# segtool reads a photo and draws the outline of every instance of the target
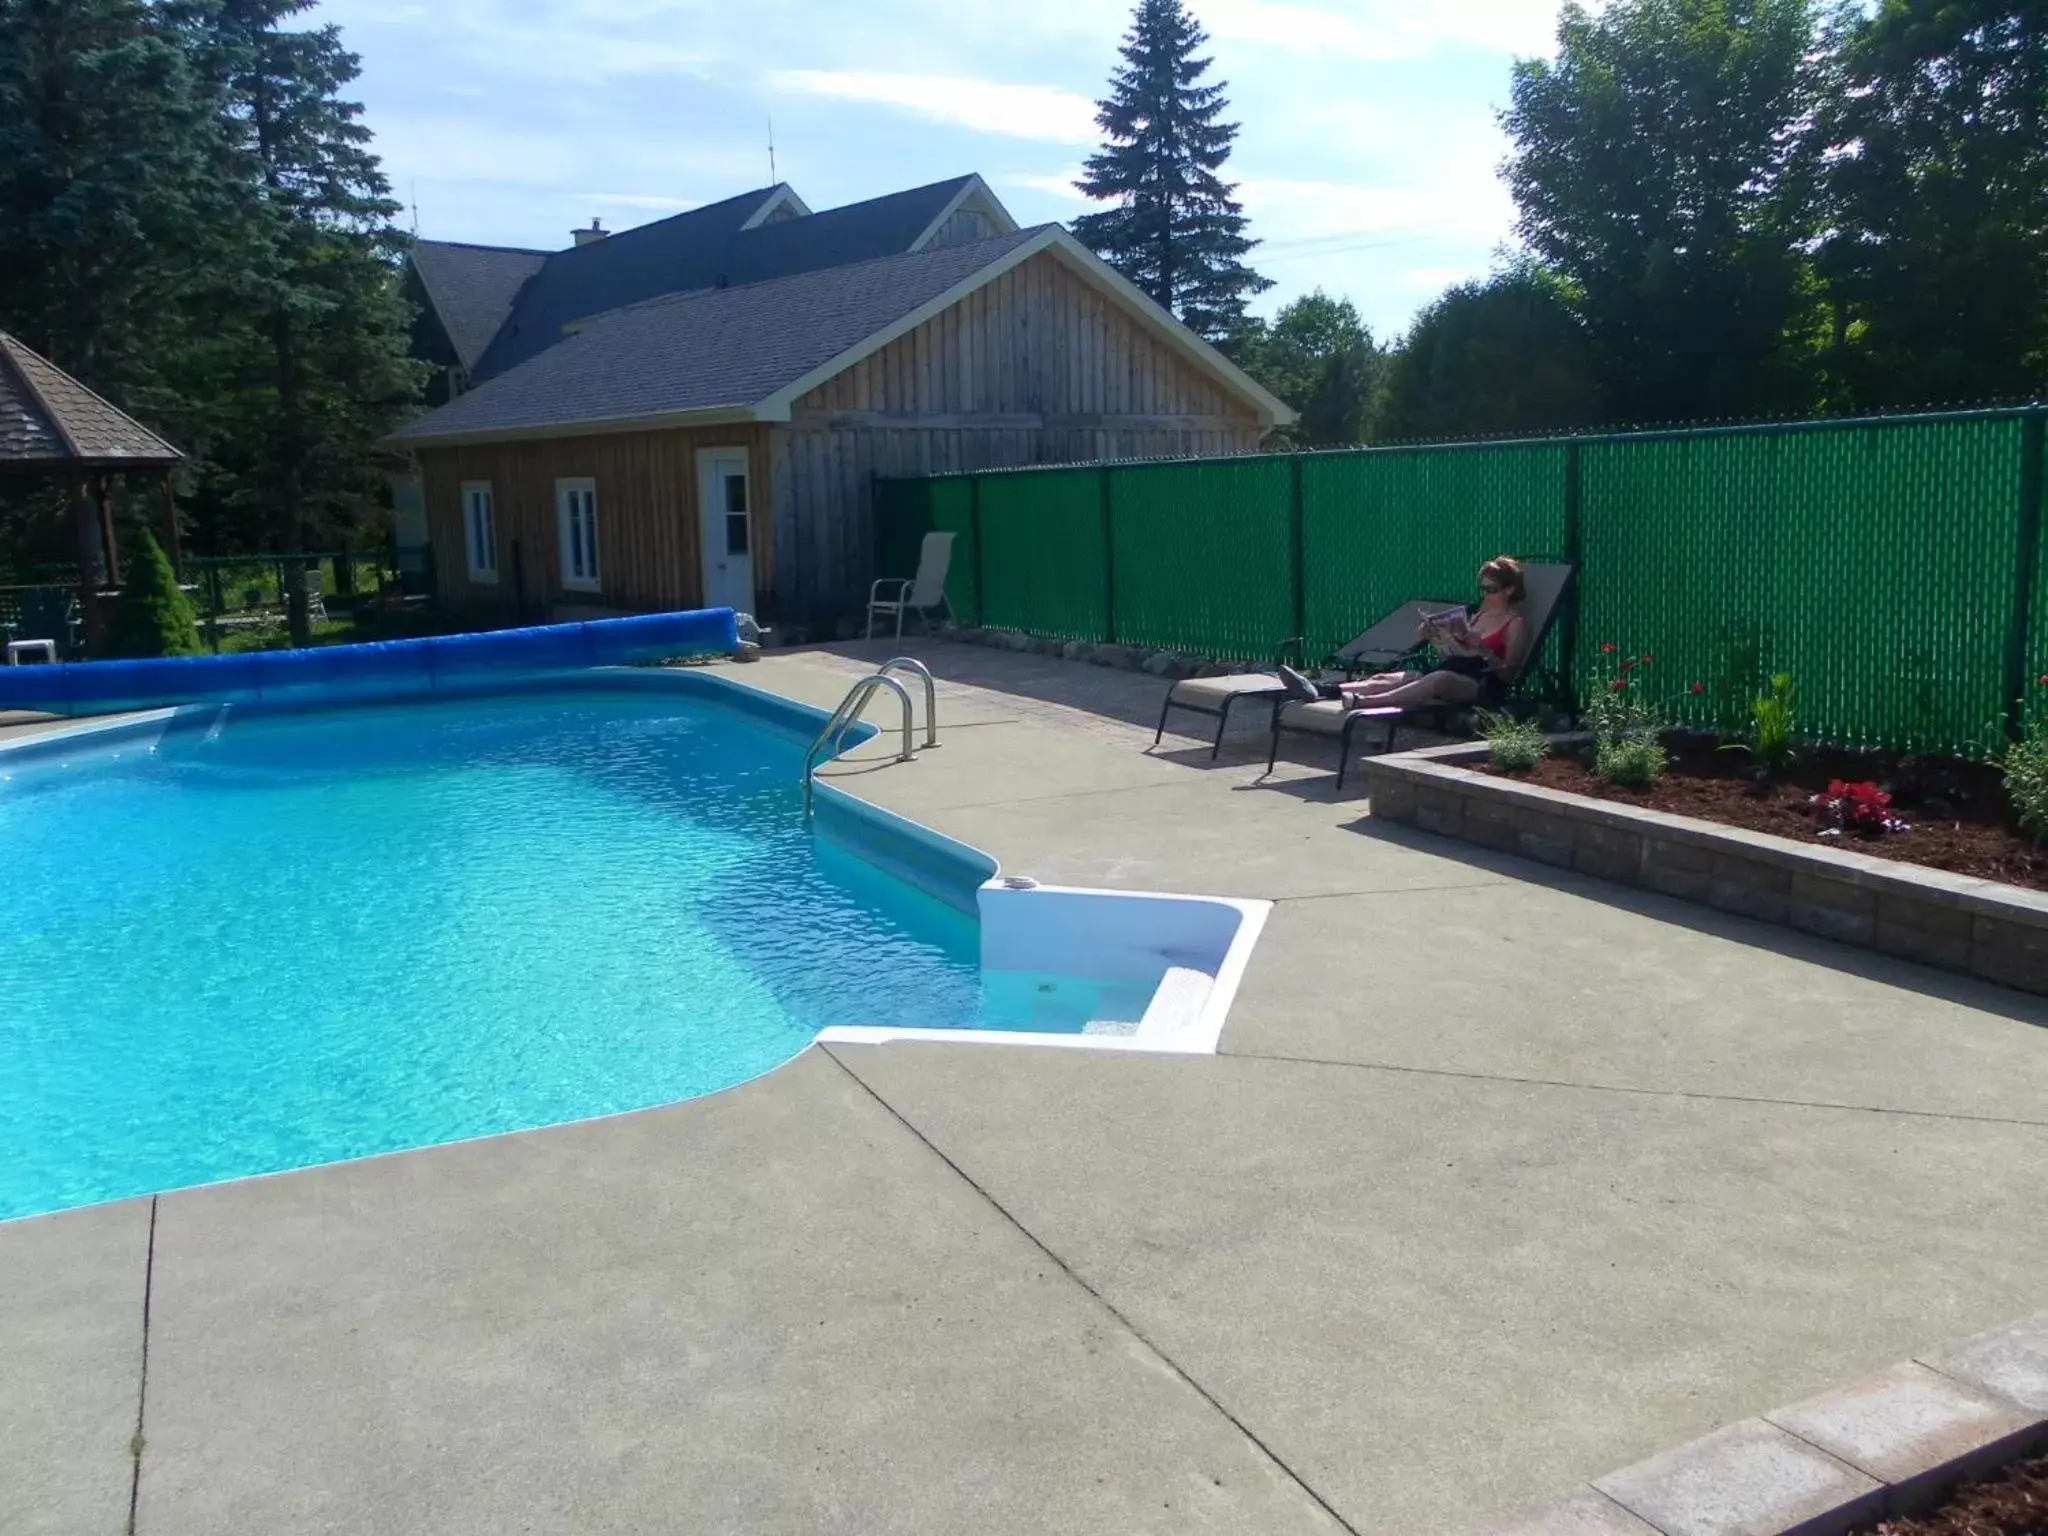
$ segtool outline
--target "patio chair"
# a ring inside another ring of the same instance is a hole
[[[66,587],[43,586],[22,589],[19,594],[18,639],[52,639],[60,658],[67,659],[78,655],[80,623],[76,595]]]
[[[905,613],[916,612],[928,631],[932,630],[931,610],[943,608],[948,621],[953,619],[946,584],[956,533],[933,531],[923,536],[917,573],[913,578],[881,578],[872,583],[867,620],[867,638],[873,638],[876,615],[895,615],[895,636],[901,638]],[[895,588],[894,599],[882,598],[884,588]]]
[[[1348,677],[1394,668],[1421,651],[1417,636],[1424,615],[1453,605],[1449,600],[1405,602],[1323,660],[1318,669],[1321,674],[1336,672]],[[1285,686],[1273,672],[1254,672],[1178,681],[1170,687],[1163,702],[1153,745],[1158,745],[1170,712],[1175,709],[1216,717],[1217,723],[1211,754],[1212,762],[1218,755],[1232,707],[1249,699],[1272,704],[1285,697]],[[1306,667],[1302,640],[1296,637],[1277,646],[1274,660]]]
[[[1339,746],[1337,789],[1341,791],[1353,753],[1355,735],[1368,724],[1383,726],[1385,733],[1379,751],[1391,751],[1400,724],[1426,718],[1435,720],[1442,727],[1472,706],[1437,704],[1349,709],[1339,700],[1302,701],[1281,699],[1273,705],[1268,773],[1276,766],[1280,737],[1287,732],[1337,738]],[[1530,663],[1540,653],[1576,575],[1572,565],[1559,563],[1531,563],[1524,566],[1525,593],[1524,618],[1531,628]],[[1514,707],[1531,671],[1527,664],[1522,675],[1511,681],[1509,708]]]

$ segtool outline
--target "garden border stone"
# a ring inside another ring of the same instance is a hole
[[[2048,893],[1529,784],[1472,769],[1488,755],[1485,744],[1461,743],[1365,759],[1372,815],[1540,862],[2048,996]]]
[[[2048,1312],[1890,1367],[1861,1382],[1730,1425],[1487,1526],[1484,1536],[1589,1536],[1654,1531],[1666,1536],[1833,1536],[1878,1518],[1909,1515],[1936,1504],[1955,1483],[2048,1446]]]

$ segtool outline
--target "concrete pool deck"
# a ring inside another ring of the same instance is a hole
[[[941,677],[941,749],[899,766],[878,738],[827,773],[842,787],[996,854],[1008,871],[1069,883],[1270,898],[1277,903],[1215,1058],[914,1044],[817,1049],[747,1087],[663,1110],[0,1224],[0,1527],[16,1532],[630,1532],[1457,1532],[1729,1422],[2048,1304],[2048,1005],[2020,995],[1371,823],[1362,798],[1332,799],[1328,765],[1260,778],[1265,744],[1249,729],[1218,767],[1186,736],[1146,754],[1162,682],[1041,657],[913,643]],[[729,677],[828,707],[882,647],[770,654]]]

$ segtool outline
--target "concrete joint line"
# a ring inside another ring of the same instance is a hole
[[[136,1536],[142,1458],[145,1444],[145,1421],[154,1262],[154,1248],[160,1195],[151,1197],[146,1250],[140,1338],[137,1405],[135,1430],[130,1443],[131,1483],[125,1536]]]
[[[1695,1090],[1669,1089],[1527,1077],[1388,1063],[1349,1061],[1230,1049],[1226,1038],[1216,1054],[1243,1060],[1261,1060],[1296,1065],[1428,1076],[1479,1082],[1718,1103],[1732,1103],[1855,1114],[1868,1114],[1967,1123],[2048,1129],[2048,1121],[2021,1118],[1870,1105],[1784,1099],[1753,1095],[1719,1094]]]
[[[1359,1529],[1338,1512],[1322,1494],[1283,1459],[1265,1441],[1140,1329],[1136,1324],[1087,1281],[1073,1267],[920,1130],[830,1047],[819,1048],[888,1114],[1073,1283],[1105,1310],[1114,1320],[1168,1370],[1229,1423],[1256,1451],[1293,1483],[1349,1536],[1361,1536]]]

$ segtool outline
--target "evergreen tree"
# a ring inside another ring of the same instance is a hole
[[[1607,400],[1635,421],[1804,413],[1818,403],[1819,317],[1807,249],[1815,233],[1814,170],[1803,130],[1824,85],[1816,59],[1813,0],[1615,0],[1595,18],[1573,3],[1561,15],[1558,56],[1516,63],[1504,125],[1515,147],[1506,175],[1520,211],[1518,230],[1536,256],[1569,283]]]
[[[224,127],[245,193],[245,214],[259,253],[249,279],[252,349],[261,360],[238,404],[240,462],[245,492],[269,508],[270,538],[280,550],[297,551],[342,535],[372,512],[390,456],[380,444],[420,385],[408,355],[410,318],[395,268],[405,240],[392,221],[398,212],[356,104],[339,95],[360,71],[334,25],[297,31],[282,24],[312,7],[312,0],[216,0],[195,18],[199,54],[225,91]],[[294,579],[287,594],[292,641],[303,645],[309,634],[304,582]]]
[[[1830,147],[1828,185],[1832,229],[1820,263],[1835,310],[1833,362],[1847,404],[1870,406],[1986,402],[2048,393],[2048,12],[2048,0],[1896,0],[1874,11],[1848,11],[1835,42],[1839,76],[1821,132]]]
[[[1106,136],[1105,147],[1088,159],[1078,187],[1088,196],[1117,206],[1075,219],[1074,234],[1166,309],[1208,339],[1227,342],[1242,332],[1246,300],[1272,285],[1242,261],[1255,243],[1245,233],[1245,216],[1220,174],[1239,128],[1222,120],[1225,85],[1200,83],[1213,62],[1196,54],[1208,38],[1181,0],[1140,0],[1106,99],[1098,103],[1097,121]]]
[[[1376,440],[1461,437],[1538,432],[1599,424],[1601,404],[1583,330],[1559,282],[1532,264],[1523,263],[1481,282],[1453,287],[1422,312],[1389,366],[1384,398],[1373,427]]]
[[[103,650],[111,657],[142,658],[199,655],[202,650],[193,611],[166,556],[152,534],[143,529],[130,547],[128,582],[121,592]]]

